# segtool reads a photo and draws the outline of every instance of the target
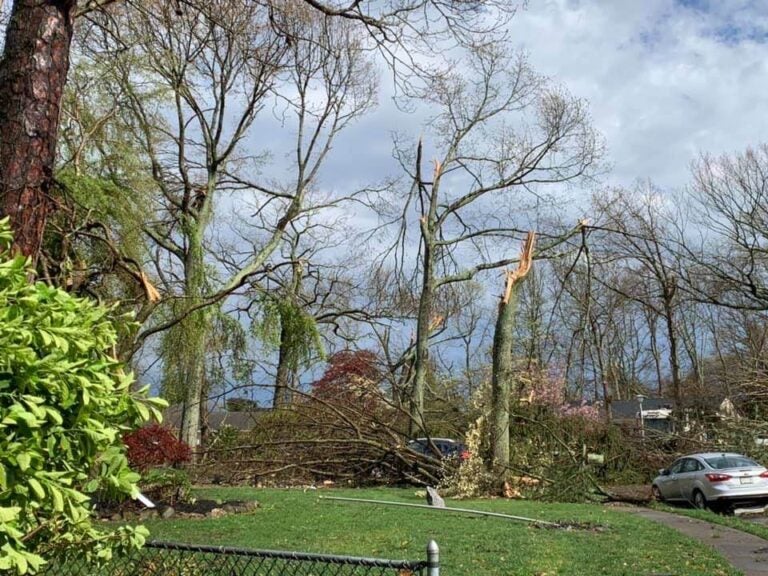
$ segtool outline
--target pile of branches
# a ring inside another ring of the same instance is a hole
[[[270,411],[259,417],[252,431],[246,432],[224,429],[212,438],[196,471],[197,479],[216,483],[278,485],[308,485],[329,482],[357,485],[391,483],[436,484],[444,473],[444,462],[409,449],[405,432],[409,426],[407,414],[388,403],[379,393],[361,394],[355,393],[327,397],[317,394],[302,395],[286,407]]]

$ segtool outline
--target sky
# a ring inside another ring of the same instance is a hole
[[[764,141],[768,130],[768,6],[765,2],[737,0],[531,0],[527,9],[518,14],[510,29],[515,40],[530,53],[531,62],[542,73],[560,82],[576,96],[588,100],[595,125],[607,139],[608,159],[613,168],[607,178],[610,183],[630,186],[634,180],[649,178],[663,188],[682,187],[689,181],[690,163],[702,152],[717,154],[738,152]]]
[[[738,152],[764,141],[768,132],[768,4],[765,0],[527,0],[527,7],[516,14],[508,30],[513,43],[527,51],[536,70],[561,84],[578,97],[588,101],[595,126],[605,137],[608,148],[607,160],[613,169],[604,179],[609,184],[632,186],[637,179],[650,179],[663,189],[683,187],[689,181],[690,163],[702,152],[717,154]],[[381,105],[377,110],[340,137],[324,175],[323,185],[342,190],[382,178],[396,170],[391,158],[393,131],[410,131],[416,139],[419,121],[397,112],[387,100],[387,74],[382,79]]]
[[[529,0],[527,8],[516,15],[508,31],[514,44],[527,51],[534,68],[588,102],[594,124],[606,140],[609,171],[603,178],[603,184],[631,187],[639,180],[651,180],[662,190],[676,191],[690,183],[691,164],[701,154],[733,154],[768,141],[768,2],[732,0]],[[353,175],[377,174],[391,147],[391,139],[382,136],[393,130],[410,131],[417,138],[419,130],[416,122],[395,113],[383,98],[380,109],[342,137],[338,145],[346,150],[331,161],[334,183]]]
[[[604,183],[630,187],[638,180],[650,179],[663,190],[683,187],[690,179],[690,164],[701,153],[735,153],[768,140],[768,3],[763,0],[528,0],[527,8],[517,13],[508,30],[513,44],[527,51],[534,68],[588,102],[595,127],[604,135],[611,171],[604,176]],[[420,118],[399,113],[388,100],[387,75],[382,78],[381,106],[340,137],[323,175],[322,186],[348,191],[357,185],[374,183],[396,171],[391,155],[393,131],[403,131],[418,139]],[[287,137],[286,132],[266,132],[270,146]]]
[[[516,14],[509,31],[514,44],[527,51],[534,68],[589,103],[595,127],[605,136],[611,170],[603,179],[608,185],[631,186],[638,180],[650,179],[663,189],[676,189],[688,184],[691,163],[702,151],[713,154],[734,153],[765,141],[768,126],[768,2],[742,0],[529,0],[527,8]],[[391,130],[413,130],[414,120],[395,113],[384,99],[378,111],[346,134],[337,144],[346,150],[330,163],[334,181],[342,186],[342,172],[354,179],[379,172],[383,158],[390,158]],[[348,162],[350,155],[356,157],[353,167]]]
[[[768,140],[768,40],[768,3],[763,0],[527,0],[527,7],[519,11],[510,24],[509,33],[513,44],[527,51],[534,68],[588,102],[595,126],[605,137],[608,149],[607,160],[612,170],[603,178],[607,184],[631,186],[638,180],[650,179],[663,189],[682,188],[689,180],[691,162],[702,152],[717,154],[738,152]],[[378,109],[341,135],[323,173],[322,185],[343,192],[398,172],[391,155],[393,131],[411,133],[415,142],[420,132],[420,119],[402,114],[388,100],[388,75],[381,78],[382,92]],[[269,144],[282,136],[270,130]]]
[[[677,190],[690,182],[690,166],[700,153],[736,153],[768,139],[768,2],[736,0],[529,0],[527,8],[516,15],[508,30],[513,44],[527,51],[534,68],[588,102],[594,125],[605,138],[609,171],[603,178],[603,184],[632,187],[636,181],[650,179],[662,190]],[[390,90],[384,73],[379,107],[340,136],[321,176],[321,187],[345,193],[398,172],[392,158],[392,132],[409,133],[415,145],[425,112],[408,117],[387,101]],[[278,128],[268,119],[260,133],[264,139],[253,146],[278,151],[291,141],[290,129]],[[377,222],[370,215],[358,214],[355,224],[364,228]]]

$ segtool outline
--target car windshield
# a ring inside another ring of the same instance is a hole
[[[750,459],[742,456],[732,455],[720,455],[722,456],[711,457],[705,459],[708,465],[714,469],[726,469],[744,467],[760,467],[757,463]]]
[[[433,439],[432,443],[439,453],[445,456],[452,456],[460,454],[465,449],[464,445],[452,440],[438,439]],[[426,455],[434,455],[433,449],[428,439],[424,438],[419,438],[409,442],[408,447],[413,450]]]

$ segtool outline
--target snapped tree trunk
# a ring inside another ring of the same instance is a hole
[[[514,361],[512,348],[517,304],[517,290],[519,283],[529,272],[532,265],[532,258],[535,236],[534,232],[529,232],[524,244],[519,264],[515,270],[506,272],[505,292],[499,304],[498,313],[495,329],[492,358],[492,395],[491,418],[492,467],[501,477],[508,468],[510,456],[510,401],[511,385],[514,378]]]
[[[69,54],[73,31],[73,22],[77,4],[76,0],[15,0],[6,33],[4,52],[0,64],[0,215],[9,216],[15,234],[14,245],[17,250],[36,259],[41,247],[44,228],[53,205],[50,199],[61,101],[69,66]]]
[[[436,255],[435,238],[435,230],[437,214],[437,201],[442,171],[441,164],[436,161],[432,180],[428,211],[420,218],[420,230],[424,248],[422,278],[422,288],[420,296],[417,317],[416,341],[414,361],[414,377],[410,400],[410,416],[409,433],[412,438],[418,429],[425,432],[424,401],[429,360],[429,342],[430,332],[440,323],[433,320],[433,306],[436,287],[435,274],[435,259]],[[421,190],[426,190],[426,185],[421,174],[421,164],[423,149],[421,139],[417,147],[416,166],[416,186]]]
[[[413,385],[410,400],[410,427],[411,437],[418,430],[424,430],[425,425],[424,418],[424,396],[426,385],[429,357],[429,338],[433,305],[434,283],[430,249],[428,245],[425,249],[423,279],[423,284],[418,308],[416,338]]]

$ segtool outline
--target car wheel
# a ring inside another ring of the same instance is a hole
[[[734,516],[735,514],[734,509],[735,511],[735,506],[732,504],[722,504],[717,507],[715,511],[725,516]]]
[[[652,485],[652,499],[658,502],[664,502],[664,498],[658,486],[656,485]]]
[[[693,493],[693,504],[695,508],[700,509],[707,509],[707,502],[706,498],[703,493],[699,490],[695,490]]]

